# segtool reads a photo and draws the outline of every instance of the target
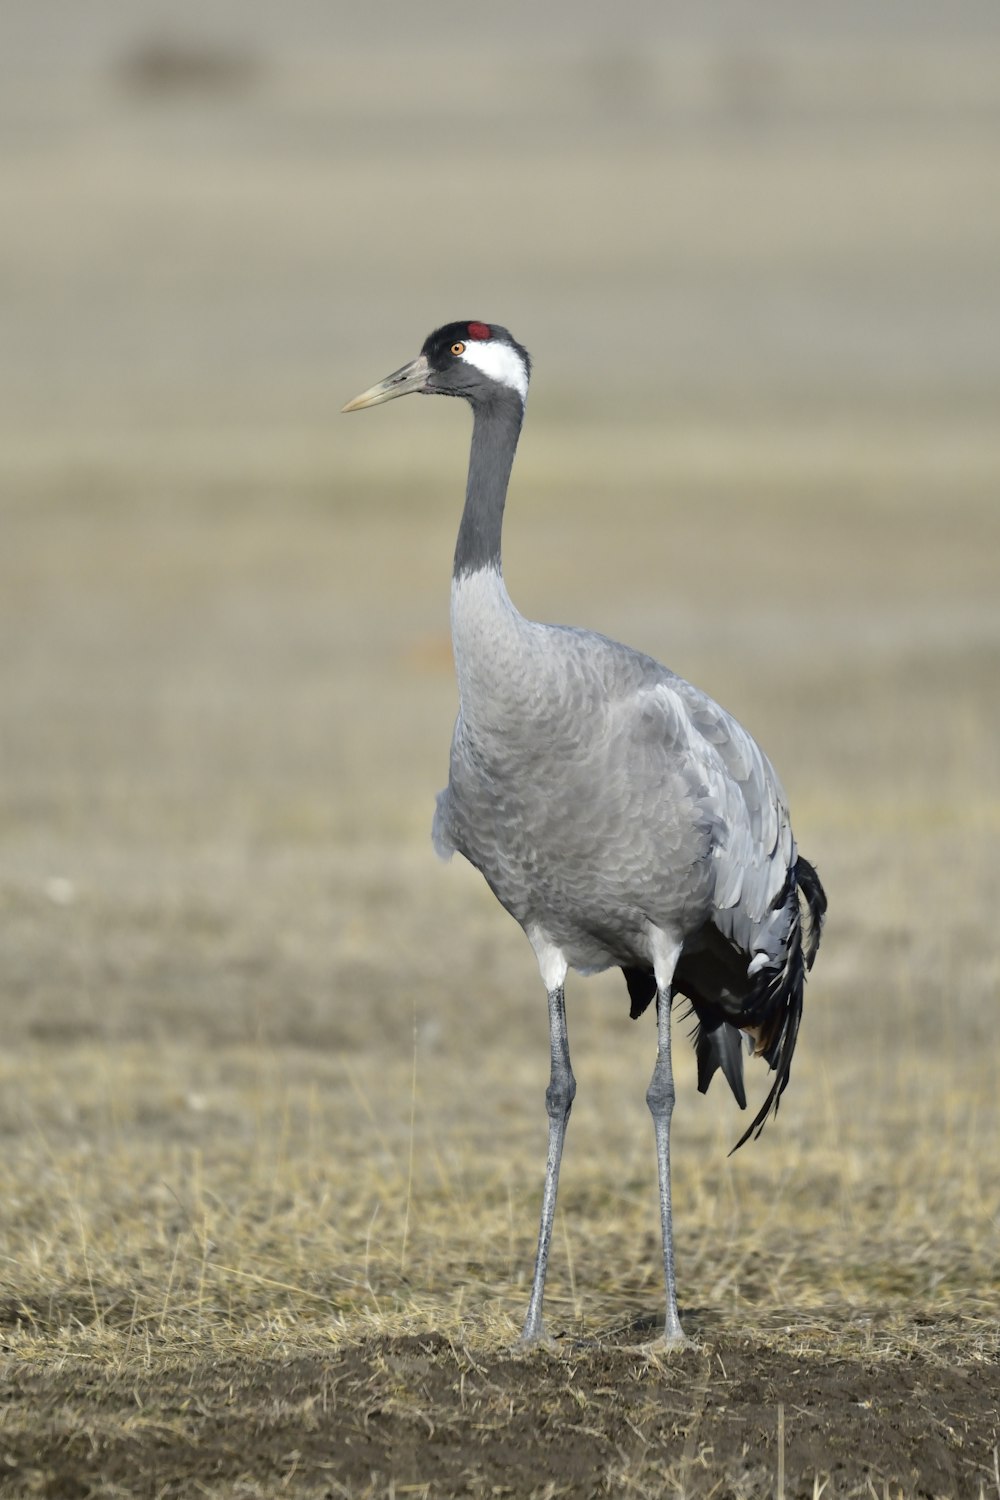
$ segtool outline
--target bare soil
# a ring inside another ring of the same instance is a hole
[[[464,1496],[616,1495],[621,1493],[752,1496],[780,1492],[788,1497],[885,1495],[975,1495],[994,1491],[1000,1369],[995,1359],[971,1365],[914,1355],[897,1363],[764,1349],[756,1340],[724,1336],[669,1353],[566,1345],[525,1355],[475,1353],[435,1335],[349,1343],[323,1357],[286,1348],[251,1362],[193,1357],[174,1369],[118,1379],[69,1360],[57,1372],[9,1366],[2,1392],[6,1407],[1,1492],[73,1499],[108,1493],[161,1497],[206,1494],[341,1496],[419,1493]]]

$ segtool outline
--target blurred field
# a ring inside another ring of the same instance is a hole
[[[964,7],[948,41],[915,29],[823,37],[781,15],[748,40],[732,19],[698,30],[627,10],[614,48],[601,15],[582,9],[572,45],[515,11],[509,46],[468,16],[439,48],[400,10],[393,48],[304,4],[280,37],[263,17],[161,21],[106,5],[83,37],[67,9],[59,43],[27,7],[1,64],[0,183],[6,208],[0,263],[0,861],[2,1478],[10,1495],[771,1494],[782,1448],[787,1495],[997,1493],[1000,1253],[996,902],[1000,824],[1000,196],[1000,44],[983,11]],[[573,982],[568,1005],[578,1092],[565,1158],[547,1309],[557,1352],[511,1362],[533,1256],[545,1138],[546,1016],[530,948],[468,867],[438,865],[428,839],[455,707],[447,633],[448,566],[463,488],[468,419],[453,403],[415,401],[341,421],[341,401],[414,354],[434,324],[464,315],[504,320],[535,354],[536,377],[508,515],[507,583],[525,613],[591,625],[648,650],[716,695],[757,735],[783,774],[802,851],[821,868],[832,908],[787,1096],[761,1141],[728,1159],[742,1117],[718,1086],[702,1100],[679,1025],[675,1192],[681,1310],[696,1350],[651,1364],[632,1352],[661,1314],[655,1163],[644,1094],[656,1048],[653,1024],[631,1024],[620,976]]]

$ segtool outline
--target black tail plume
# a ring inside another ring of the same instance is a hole
[[[740,1108],[746,1109],[746,1097],[743,1079],[742,1034],[738,1028],[729,1024],[720,1012],[709,1020],[709,1012],[692,1001],[692,1007],[699,1018],[695,1033],[699,1093],[706,1093],[716,1070],[721,1069]]]
[[[739,1149],[751,1136],[758,1138],[768,1118],[777,1113],[781,1096],[789,1080],[791,1064],[802,1015],[805,977],[816,956],[827,903],[825,893],[814,867],[800,857],[789,870],[786,883],[772,905],[772,910],[786,909],[788,916],[788,934],[780,967],[766,966],[755,976],[753,989],[743,1009],[739,1024],[755,1028],[765,1058],[776,1076],[763,1105],[729,1154]],[[805,947],[803,941],[800,892],[805,901],[809,918]]]
[[[636,1020],[641,1016],[656,996],[657,988],[655,977],[652,969],[642,969],[635,967],[623,967],[622,971],[626,981],[631,1003],[630,1018]]]
[[[809,916],[809,923],[804,955],[807,970],[811,970],[819,947],[823,924],[827,908],[827,898],[815,867],[799,855],[796,862],[795,875],[797,884],[806,902]]]

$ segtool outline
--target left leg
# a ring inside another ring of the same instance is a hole
[[[570,1062],[565,1007],[564,985],[568,966],[562,951],[548,940],[540,929],[532,927],[525,930],[534,950],[540,973],[547,992],[550,1048],[550,1078],[545,1098],[549,1123],[547,1160],[537,1249],[529,1305],[520,1341],[523,1347],[536,1343],[545,1337],[542,1313],[544,1290],[554,1217],[560,1166],[568,1120],[576,1090],[576,1085]]]

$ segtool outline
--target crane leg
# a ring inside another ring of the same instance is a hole
[[[561,984],[548,991],[548,1007],[551,1063],[550,1080],[545,1097],[549,1123],[547,1161],[538,1242],[530,1300],[521,1338],[522,1345],[534,1344],[545,1337],[542,1313],[545,1280],[553,1225],[560,1166],[568,1120],[576,1090],[576,1082],[571,1068],[566,1020],[564,989]]]
[[[671,1057],[671,991],[657,987],[657,1023],[658,1047],[655,1069],[645,1098],[653,1118],[656,1143],[666,1298],[665,1342],[669,1345],[686,1341],[677,1309],[672,1219],[670,1164],[670,1126],[675,1096]]]

